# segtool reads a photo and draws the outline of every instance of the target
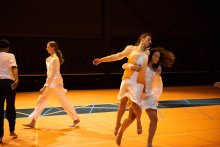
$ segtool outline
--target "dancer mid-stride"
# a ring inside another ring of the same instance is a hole
[[[167,67],[171,67],[175,61],[175,57],[173,53],[163,48],[159,47],[155,48],[152,48],[150,51],[149,62],[146,71],[145,81],[146,81],[144,93],[142,95],[140,104],[141,108],[145,110],[150,120],[148,137],[147,146],[148,147],[152,147],[152,142],[156,131],[158,119],[157,116],[157,109],[158,100],[162,93],[163,87],[163,85],[161,77],[161,66]],[[116,142],[119,146],[121,143],[121,139],[124,132],[128,127],[135,119],[136,118],[135,114],[132,109],[129,109],[129,113],[128,118],[125,119],[120,130],[116,140]],[[124,71],[125,70],[131,70],[130,68],[131,64],[127,63],[126,62],[123,66]],[[133,65],[131,66],[136,66],[135,69],[139,69],[137,65]]]
[[[94,65],[97,65],[103,62],[110,62],[120,60],[126,57],[128,58],[128,63],[130,63],[134,65],[140,65],[140,66],[139,70],[135,71],[134,66],[129,67],[134,70],[128,71],[130,70],[125,70],[123,75],[119,93],[118,97],[120,100],[120,105],[118,111],[116,124],[114,134],[118,136],[118,131],[121,125],[121,119],[125,111],[125,108],[128,103],[129,107],[134,111],[137,121],[137,133],[140,134],[142,133],[141,116],[141,109],[139,106],[139,100],[143,91],[143,90],[145,83],[145,73],[147,65],[149,52],[148,50],[151,43],[151,34],[147,33],[143,33],[139,38],[135,46],[130,45],[126,47],[123,51],[106,57],[95,59],[93,62]]]
[[[58,45],[55,41],[51,41],[49,42],[48,42],[46,50],[50,55],[51,56],[46,59],[47,71],[47,78],[43,88],[40,91],[40,96],[39,96],[37,101],[37,105],[33,112],[28,116],[31,120],[31,122],[27,124],[23,124],[23,126],[33,128],[35,128],[35,124],[37,119],[41,114],[44,109],[50,98],[57,97],[60,103],[63,107],[66,113],[73,119],[73,124],[69,127],[73,127],[80,122],[79,116],[78,115],[74,108],[71,104],[71,102],[68,98],[66,94],[67,90],[63,88],[63,81],[62,77],[60,73],[60,66],[64,61],[62,54],[58,47]]]

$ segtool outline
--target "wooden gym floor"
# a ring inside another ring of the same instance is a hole
[[[51,99],[44,112],[37,122],[36,129],[28,129],[23,127],[22,124],[29,122],[27,115],[34,109],[38,95],[38,92],[18,92],[16,99],[17,118],[16,123],[16,133],[18,134],[18,138],[14,139],[9,136],[7,120],[5,118],[5,134],[3,140],[4,144],[1,144],[0,146],[13,147],[21,146],[24,147],[86,147],[90,146],[97,147],[117,147],[113,133],[115,124],[118,104],[117,95],[119,89],[109,89],[105,90],[68,90],[68,95],[80,116],[81,122],[78,127],[72,128],[67,127],[73,122],[63,111],[56,99]],[[158,111],[158,128],[154,140],[154,147],[220,147],[220,89],[210,86],[185,86],[183,87],[165,87],[162,95],[160,99],[160,107]],[[125,133],[121,145],[123,147],[145,147],[148,133],[149,118],[143,110],[142,116],[143,132],[141,135],[137,135],[136,130],[136,123],[132,124]],[[123,119],[126,117],[128,112],[126,111]]]

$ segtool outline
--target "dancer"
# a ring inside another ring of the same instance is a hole
[[[117,115],[117,119],[114,133],[116,136],[121,125],[121,119],[125,111],[126,105],[129,99],[129,105],[135,114],[135,115],[137,119],[137,133],[140,134],[142,133],[142,128],[140,119],[141,113],[141,109],[138,104],[143,88],[145,84],[145,78],[144,78],[148,60],[148,54],[145,53],[150,51],[148,51],[148,50],[151,43],[151,34],[149,33],[143,33],[139,38],[135,46],[130,45],[126,47],[123,51],[106,57],[95,59],[93,62],[94,65],[97,65],[103,62],[110,62],[120,60],[125,58],[126,56],[128,59],[128,63],[131,63],[135,65],[137,64],[142,66],[137,70],[136,71],[135,66],[131,66],[131,69],[135,69],[130,71],[129,70],[125,70],[123,75],[119,93],[118,95],[118,99],[120,99],[120,103]]]
[[[15,57],[13,54],[9,53],[8,54],[10,44],[8,40],[6,40],[2,39],[1,41],[0,39],[0,143],[2,143],[2,139],[4,134],[4,104],[6,99],[6,117],[9,123],[10,135],[11,137],[12,135],[15,139],[17,136],[17,134],[15,134],[16,114],[15,107],[15,98],[16,94],[15,89],[17,88],[19,80],[18,79],[18,70]]]
[[[49,99],[55,96],[57,97],[60,103],[69,116],[74,120],[72,125],[69,127],[73,127],[80,122],[80,121],[79,117],[67,96],[66,95],[67,90],[63,88],[63,81],[62,77],[60,73],[60,66],[64,61],[61,51],[59,49],[58,45],[55,41],[51,41],[49,42],[48,42],[46,50],[50,55],[51,56],[46,59],[47,71],[47,78],[43,88],[40,91],[40,96],[39,96],[37,101],[37,105],[35,109],[29,116],[31,120],[31,122],[27,124],[23,124],[23,126],[33,128],[35,128],[35,124],[37,119],[41,114],[47,103],[48,103]]]
[[[156,131],[158,119],[157,116],[157,106],[158,102],[157,102],[159,98],[162,93],[163,85],[162,80],[160,75],[161,73],[161,66],[167,67],[171,67],[175,61],[175,57],[173,53],[164,49],[164,48],[159,47],[157,48],[152,48],[150,51],[149,61],[148,65],[146,69],[146,77],[145,75],[146,81],[146,86],[143,94],[142,95],[141,102],[141,106],[146,112],[150,120],[148,137],[147,146],[148,147],[152,147],[152,143],[154,135]],[[129,113],[128,118],[125,119],[120,130],[116,140],[116,142],[119,146],[121,143],[121,139],[124,132],[130,124],[134,121],[136,117],[132,109],[129,109]],[[126,63],[121,67],[126,70],[134,70],[130,68],[131,64],[127,63]],[[133,65],[131,66],[135,66],[135,69],[139,69],[137,65]]]

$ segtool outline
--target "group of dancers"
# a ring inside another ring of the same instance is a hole
[[[137,134],[142,134],[142,127],[141,118],[142,110],[145,110],[150,120],[147,147],[152,147],[153,138],[156,131],[158,119],[157,116],[157,107],[159,98],[162,93],[163,88],[162,77],[161,79],[162,66],[167,67],[171,67],[175,61],[175,57],[173,53],[161,47],[150,48],[152,37],[150,33],[144,33],[139,38],[135,45],[129,45],[121,52],[106,57],[94,59],[92,64],[98,65],[104,62],[111,62],[128,58],[128,61],[122,65],[124,72],[118,96],[120,103],[117,114],[116,125],[115,124],[114,134],[116,137],[116,143],[120,146],[123,134],[125,131],[132,123],[136,118],[137,126]],[[24,127],[35,128],[35,124],[38,118],[41,114],[49,100],[54,97],[58,98],[66,113],[72,118],[73,122],[69,127],[73,127],[80,123],[80,119],[66,94],[67,90],[64,89],[63,80],[60,71],[60,66],[64,61],[63,57],[58,45],[54,40],[47,43],[46,51],[51,55],[46,59],[47,73],[47,77],[46,82],[40,90],[40,96],[38,97],[37,104],[33,112],[29,115],[30,123],[23,124]],[[15,111],[15,90],[18,84],[18,69],[14,55],[8,52],[10,44],[7,40],[0,40],[0,110],[0,141],[1,143],[4,133],[4,103],[6,99],[6,117],[9,122],[10,135],[16,138],[17,136],[14,131],[15,127],[16,112]],[[126,119],[121,123],[122,117],[125,112],[127,106],[129,109],[129,113]]]

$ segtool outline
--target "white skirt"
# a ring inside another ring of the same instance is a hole
[[[140,107],[145,110],[148,109],[158,109],[157,104],[158,106],[158,104],[154,97],[150,96],[150,97],[145,98],[147,97],[141,99],[141,102]]]
[[[136,83],[129,79],[126,79],[122,80],[119,93],[118,95],[118,99],[120,100],[126,97],[130,99],[133,102],[139,105],[140,107],[141,102],[141,98],[143,91],[144,85],[139,83]]]

